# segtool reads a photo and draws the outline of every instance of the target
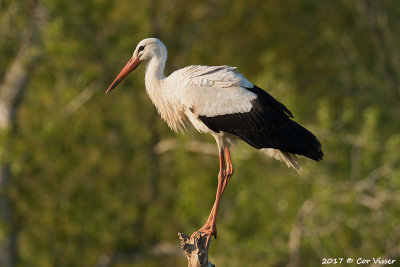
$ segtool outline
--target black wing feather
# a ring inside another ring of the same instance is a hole
[[[253,88],[245,88],[259,96],[252,101],[252,109],[246,113],[240,113],[221,115],[210,117],[200,115],[199,118],[207,127],[216,132],[223,131],[237,136],[252,146],[258,149],[265,148],[272,148],[295,154],[302,155],[317,161],[321,160],[323,156],[320,143],[312,133],[291,119],[293,115],[286,107],[270,95],[255,85]]]

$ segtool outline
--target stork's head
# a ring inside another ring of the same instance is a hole
[[[167,50],[165,46],[159,39],[155,38],[146,38],[139,42],[131,58],[127,63],[109,87],[106,92],[107,93],[113,89],[131,72],[143,61],[149,61],[153,58],[156,58],[160,60],[166,60],[167,56]]]

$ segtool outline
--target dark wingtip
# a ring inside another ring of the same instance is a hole
[[[307,141],[310,142],[311,140],[311,144],[309,143],[311,146],[311,151],[308,151],[303,155],[311,159],[319,162],[319,161],[323,160],[324,156],[324,153],[323,153],[321,144],[315,136],[310,132],[309,132],[312,136],[310,137],[312,138]]]
[[[321,149],[320,147],[318,151],[316,151],[315,155],[312,156],[314,157],[309,157],[312,159],[318,162],[323,160],[324,156],[324,154],[322,150]]]

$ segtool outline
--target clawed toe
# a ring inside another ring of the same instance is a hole
[[[201,229],[200,227],[199,231],[205,234],[210,237],[213,236],[214,236],[216,240],[217,236],[217,231],[216,226],[212,226],[211,224],[211,226],[206,224],[207,225],[204,225]]]

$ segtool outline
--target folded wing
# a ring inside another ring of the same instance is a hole
[[[181,93],[182,103],[195,114],[209,128],[215,132],[226,132],[237,136],[252,146],[258,149],[269,148],[277,149],[282,151],[305,156],[315,160],[320,160],[323,156],[320,143],[312,133],[291,119],[293,115],[286,107],[266,92],[251,83],[239,73],[235,72],[233,67],[225,66],[211,67],[203,66],[190,66],[185,69],[185,78]]]

